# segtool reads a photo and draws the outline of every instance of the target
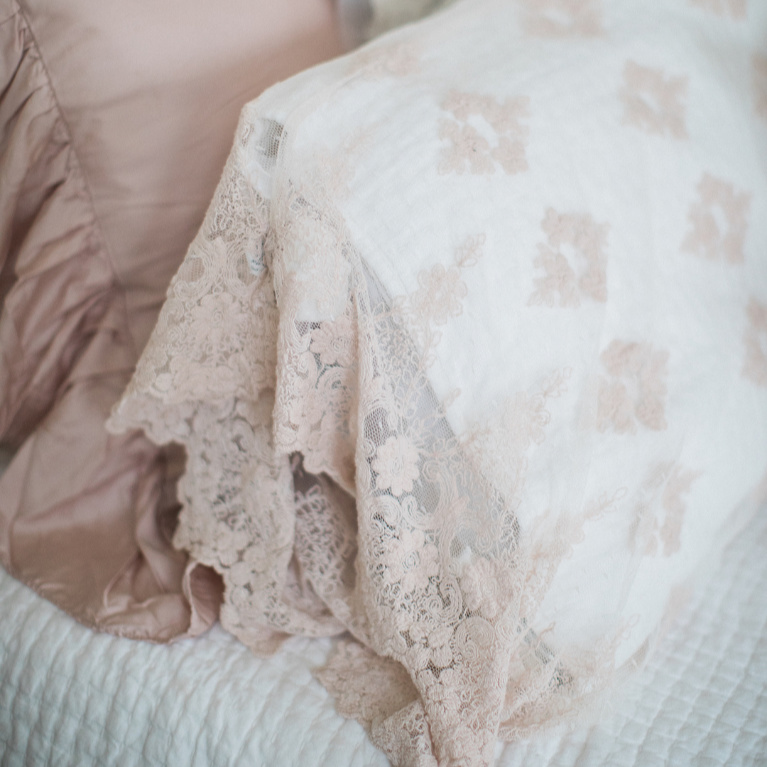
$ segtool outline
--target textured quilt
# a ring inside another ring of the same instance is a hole
[[[92,633],[0,570],[0,763],[1,767],[162,765],[184,767],[243,765],[250,767],[386,767],[387,759],[370,744],[359,725],[336,714],[329,696],[311,672],[323,662],[331,643],[291,639],[272,660],[259,660],[217,626],[203,638],[161,646]],[[688,765],[767,765],[767,508],[725,553],[722,565],[697,587],[646,667],[620,690],[595,725],[543,734],[534,739],[503,747],[498,762],[502,767],[533,765],[552,767]]]

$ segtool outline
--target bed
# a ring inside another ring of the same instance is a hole
[[[347,767],[385,767],[389,760],[371,744],[361,726],[336,714],[332,700],[312,674],[325,660],[329,643],[294,638],[271,659],[259,660],[218,626],[202,637],[167,646],[142,643],[91,632],[3,572],[0,587],[0,608],[4,617],[0,629],[0,763],[5,767],[28,765],[190,765],[274,767],[337,765]],[[673,622],[656,655],[607,708],[598,724],[583,724],[569,732],[554,732],[498,748],[498,764],[507,767],[533,763],[553,767],[688,765],[764,765],[767,748],[767,569],[764,551],[767,541],[765,514],[727,549],[720,566],[705,578]]]

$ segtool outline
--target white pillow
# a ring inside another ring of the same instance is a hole
[[[678,588],[747,521],[767,487],[767,132],[763,57],[767,5],[672,4],[466,0],[440,14],[271,90],[244,110],[237,141],[205,224],[174,282],[157,328],[127,394],[113,416],[113,428],[141,425],[156,441],[183,441],[189,454],[177,544],[222,573],[227,588],[222,624],[259,652],[273,649],[285,633],[353,634],[321,676],[345,713],[361,719],[395,764],[489,764],[497,734],[509,739],[582,710],[616,675],[640,662]]]

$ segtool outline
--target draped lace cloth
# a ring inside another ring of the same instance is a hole
[[[749,6],[749,25],[720,17],[699,3],[683,4],[681,29],[656,8],[649,22],[644,4],[561,3],[560,14],[547,15],[547,3],[467,0],[426,22],[397,32],[348,57],[292,78],[245,108],[226,169],[201,229],[169,290],[159,322],[109,426],[117,431],[140,427],[157,443],[179,442],[188,452],[175,545],[224,577],[223,625],[258,653],[271,653],[288,634],[324,636],[348,633],[321,677],[345,714],[359,718],[396,765],[487,765],[497,736],[509,739],[582,710],[615,674],[639,661],[681,582],[739,528],[764,495],[767,460],[767,234],[764,123],[755,80],[758,33],[767,27],[764,10]],[[740,50],[726,76],[701,40],[708,35],[726,50]],[[730,146],[725,156],[705,154],[710,146]]]

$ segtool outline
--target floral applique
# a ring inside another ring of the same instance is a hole
[[[419,453],[417,448],[405,435],[394,435],[388,437],[383,444],[378,445],[371,467],[376,474],[376,487],[380,490],[388,490],[394,495],[399,497],[404,493],[412,493],[414,481],[420,476],[419,459]]]
[[[748,323],[744,335],[744,341],[746,349],[746,356],[742,371],[743,375],[757,385],[767,387],[767,305],[752,297],[749,302],[746,313]]]
[[[624,122],[635,126],[649,133],[683,139],[687,137],[684,100],[687,92],[688,77],[678,77],[666,76],[662,70],[643,66],[630,60],[625,63],[623,75],[624,83],[619,95],[624,107]]]
[[[482,472],[502,492],[506,503],[512,506],[524,484],[527,473],[529,453],[533,445],[541,445],[545,439],[545,430],[552,418],[548,408],[551,400],[563,396],[572,370],[566,368],[556,372],[531,391],[519,391],[505,399],[496,410],[493,421],[473,431],[465,442],[466,452]]]
[[[729,263],[741,263],[744,259],[744,244],[747,226],[747,219],[751,195],[743,192],[736,192],[732,185],[705,173],[697,187],[700,199],[692,204],[688,213],[690,228],[681,246],[683,251],[694,254],[709,260],[723,260]]]
[[[435,264],[431,268],[420,270],[418,277],[418,289],[413,293],[394,302],[393,308],[396,314],[404,320],[417,346],[423,355],[424,363],[428,366],[432,359],[432,353],[441,338],[439,327],[444,325],[452,318],[459,316],[463,309],[462,303],[467,294],[467,287],[461,276],[463,270],[476,264],[482,254],[485,241],[485,234],[479,234],[467,238],[456,250],[453,264],[446,267],[441,264]]]
[[[332,322],[320,322],[311,332],[311,341],[310,348],[311,352],[318,355],[322,365],[339,365],[346,368],[354,364],[356,357],[356,335],[351,319],[348,314],[344,314]]]
[[[746,0],[690,0],[691,4],[721,16],[729,15],[732,19],[742,19],[746,17]]]
[[[607,256],[605,252],[608,228],[607,224],[597,224],[589,214],[561,214],[550,208],[546,212],[541,226],[549,241],[538,245],[538,254],[532,263],[544,274],[534,278],[535,290],[528,300],[528,305],[546,305],[552,307],[578,307],[584,298],[603,304],[607,298],[606,275]]]
[[[400,78],[408,76],[419,72],[421,65],[419,53],[415,46],[406,42],[401,42],[394,44],[368,46],[362,50],[351,60],[355,68],[364,79],[373,80],[390,77]]]
[[[604,34],[601,0],[524,0],[525,11],[524,28],[528,34],[540,37],[596,37]]]
[[[685,497],[689,492],[694,481],[700,477],[700,472],[694,471],[672,462],[658,464],[648,475],[641,490],[640,498],[635,511],[637,523],[633,538],[648,556],[670,556],[679,551],[681,543],[681,532],[687,508]]]
[[[598,385],[597,428],[602,432],[610,428],[619,433],[636,433],[637,423],[654,431],[664,430],[667,425],[665,418],[666,383],[668,352],[654,349],[649,343],[613,340],[601,355],[602,362],[610,377],[603,377]]]
[[[239,334],[241,327],[247,323],[248,318],[239,302],[227,292],[205,294],[190,313],[189,331],[195,338],[199,339],[200,349],[211,355],[219,355],[225,358],[227,354],[239,349],[241,342]]]
[[[324,147],[316,150],[317,164],[322,170],[322,179],[317,181],[327,190],[327,194],[342,199],[347,198],[351,192],[351,185],[356,175],[360,159],[374,144],[377,132],[380,127],[380,123],[374,123],[363,127],[351,133],[339,147],[331,148]]]
[[[767,56],[759,54],[754,54],[752,58],[753,86],[756,112],[759,116],[767,120]]]
[[[507,174],[512,175],[525,171],[528,167],[525,150],[525,142],[528,136],[528,127],[523,122],[529,115],[529,99],[524,96],[510,98],[501,103],[491,96],[452,91],[442,103],[442,108],[452,117],[441,119],[439,129],[440,138],[449,142],[450,146],[442,150],[439,173],[444,174],[450,173],[491,174],[499,167]]]

